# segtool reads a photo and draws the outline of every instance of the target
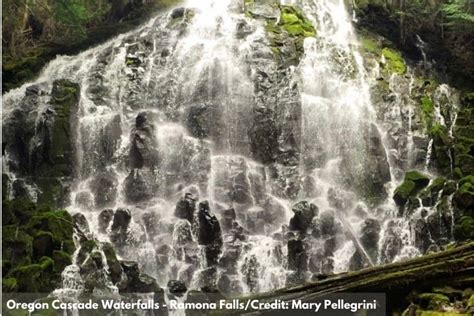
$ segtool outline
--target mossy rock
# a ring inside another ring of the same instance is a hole
[[[311,37],[316,35],[316,31],[310,21],[298,10],[292,6],[284,5],[280,7],[281,14],[279,23],[288,34],[293,37],[301,36],[306,37]]]
[[[389,74],[394,73],[402,75],[406,73],[407,69],[405,62],[403,58],[400,53],[393,49],[389,48],[383,48],[382,51],[382,55],[384,56],[385,60],[384,70],[389,73]]]
[[[51,232],[39,231],[41,232],[36,233],[33,240],[33,258],[39,259],[40,258],[46,256],[52,256],[53,252],[54,247],[55,248],[54,242],[54,237],[52,233]]]
[[[108,266],[109,266],[109,271],[111,279],[114,284],[118,283],[122,278],[122,268],[120,263],[117,257],[114,249],[111,243],[102,243],[102,250],[106,258]]]
[[[470,175],[461,179],[459,182],[459,188],[456,192],[454,196],[454,200],[457,206],[464,209],[474,209],[474,175]]]
[[[420,305],[424,308],[426,308],[430,310],[437,310],[441,308],[450,304],[450,299],[446,296],[442,294],[438,293],[423,293],[419,295]]]
[[[460,168],[463,174],[474,174],[474,156],[472,156],[467,154],[464,154],[456,156],[455,161],[456,165]]]
[[[49,211],[47,212],[38,214],[32,217],[28,226],[29,232],[33,235],[35,235],[41,231],[50,232],[52,235],[55,247],[55,249],[61,249],[62,246],[66,252],[71,254],[75,251],[71,244],[73,233],[73,223],[72,218],[67,211]],[[65,242],[69,241],[68,243]]]
[[[435,109],[433,100],[428,96],[427,95],[423,95],[420,100],[421,111],[423,116],[423,119],[428,130],[432,127],[434,115],[434,111]]]
[[[3,260],[8,260],[13,267],[30,264],[33,251],[32,248],[32,244],[33,238],[23,229],[15,225],[11,225],[7,226],[2,226],[2,242]]]
[[[50,258],[43,257],[39,263],[19,267],[12,270],[7,276],[9,278],[15,278],[17,281],[17,291],[22,292],[28,292],[32,293],[37,292],[51,292],[55,287],[56,282],[51,279],[52,272],[54,267],[54,261]]]
[[[65,267],[71,265],[72,263],[72,256],[69,254],[63,251],[58,250],[54,250],[53,253],[52,257],[54,261],[54,266],[55,272],[61,273],[63,271]]]
[[[474,239],[474,218],[470,216],[463,216],[456,224],[454,230],[454,236],[457,240],[461,241],[465,240]]]
[[[415,170],[411,171],[408,171],[405,176],[403,183],[395,190],[393,198],[397,205],[401,206],[405,205],[408,200],[413,197],[424,188],[429,184],[430,180],[427,176]]]

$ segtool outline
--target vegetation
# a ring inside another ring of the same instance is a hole
[[[2,43],[3,51],[3,91],[8,90],[17,86],[30,79],[50,60],[58,54],[74,53],[81,49],[102,41],[139,23],[153,10],[180,2],[176,0],[135,1],[129,0],[3,0],[2,5],[3,17],[2,21],[3,33]]]
[[[399,44],[399,48],[410,55],[415,55],[419,58],[419,51],[420,39],[429,44],[425,48],[429,59],[435,59],[442,67],[442,71],[448,69],[456,83],[463,86],[472,85],[472,75],[474,71],[474,43],[471,38],[474,30],[474,3],[470,0],[355,0],[356,10],[360,19],[360,26],[382,35]]]

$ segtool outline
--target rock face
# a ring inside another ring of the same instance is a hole
[[[26,89],[25,95],[20,102],[25,105],[15,108],[5,121],[3,127],[3,150],[8,152],[12,160],[11,168],[20,175],[28,178],[41,190],[37,202],[50,204],[56,206],[62,206],[67,198],[67,184],[74,174],[75,158],[75,151],[74,147],[76,136],[74,131],[77,124],[77,114],[79,98],[79,85],[67,80],[57,80],[53,82],[51,91],[45,91],[46,87],[39,85],[31,86]],[[49,98],[47,106],[41,110],[38,106],[45,98]]]

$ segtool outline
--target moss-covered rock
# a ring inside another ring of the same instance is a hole
[[[11,266],[26,265],[31,263],[31,259],[33,252],[32,248],[32,244],[33,238],[23,229],[15,225],[11,225],[7,226],[3,226],[2,231],[2,252],[3,260],[8,260]]]
[[[423,293],[419,295],[420,305],[424,308],[426,308],[430,310],[436,310],[440,309],[444,306],[445,306],[449,305],[450,301],[448,297],[442,294],[438,293]]]
[[[474,175],[470,175],[461,179],[459,182],[459,188],[456,192],[454,196],[454,200],[457,206],[461,208],[473,210],[474,206]]]
[[[464,216],[456,223],[454,231],[454,235],[456,239],[461,241],[464,240],[474,239],[474,218],[470,216]]]
[[[404,206],[409,199],[414,196],[429,184],[430,180],[427,176],[415,170],[411,171],[408,171],[405,176],[403,183],[395,190],[393,198],[397,205]]]
[[[385,59],[384,70],[389,73],[394,73],[402,75],[402,74],[406,73],[407,69],[405,62],[403,58],[400,53],[393,49],[387,47],[382,49],[382,54]]]
[[[246,1],[245,6],[246,14],[256,19],[263,20],[266,25],[266,30],[270,48],[274,55],[276,60],[286,66],[298,64],[300,59],[304,52],[304,42],[305,38],[315,36],[316,30],[312,24],[297,7],[286,5],[280,5],[279,1],[258,2],[252,1]],[[266,15],[260,12],[271,12]]]

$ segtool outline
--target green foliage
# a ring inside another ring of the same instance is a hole
[[[474,7],[471,0],[453,0],[448,3],[442,5],[441,9],[445,16],[447,20],[446,24],[447,26],[460,32],[471,32],[474,27]]]

